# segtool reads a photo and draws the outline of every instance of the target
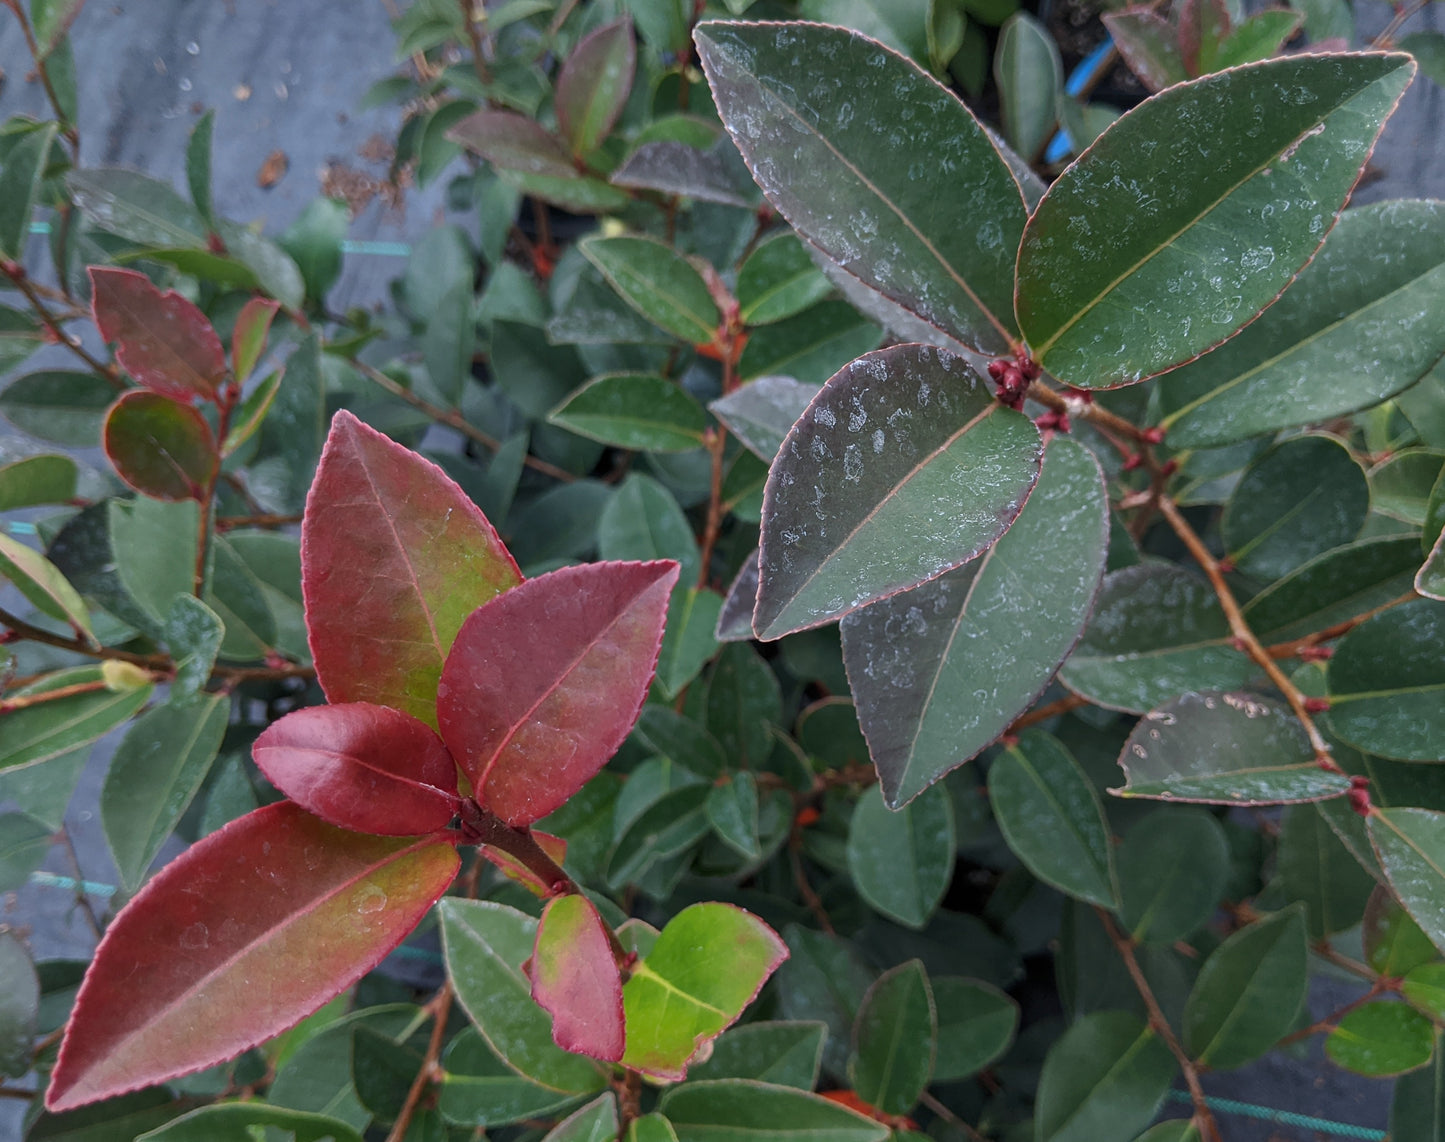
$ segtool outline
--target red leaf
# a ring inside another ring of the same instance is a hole
[[[401,710],[435,727],[437,686],[446,656],[462,623],[477,607],[522,581],[519,570],[489,522],[464,492],[436,466],[342,411],[335,416],[306,505],[302,536],[302,582],[310,645],[320,682],[331,703],[372,702]]]
[[[65,1110],[214,1065],[290,1027],[353,984],[402,941],[452,882],[460,863],[454,846],[442,840],[374,838],[334,828],[284,800],[243,816],[194,845],[157,874],[111,923],[82,984],[46,1097],[49,1110]]]
[[[291,713],[269,726],[253,744],[253,759],[272,784],[310,812],[339,827],[372,834],[406,836],[434,833],[446,828],[458,810],[456,765],[434,730],[401,711],[365,702],[304,708]]]
[[[173,501],[203,498],[217,460],[215,443],[210,426],[195,407],[151,391],[130,391],[121,396],[107,413],[103,436],[104,450],[119,476],[132,488],[155,499]]]
[[[476,610],[462,627],[442,674],[436,705],[442,736],[473,785],[479,801],[512,826],[526,825],[555,810],[592,777],[620,745],[638,716],[654,673],[671,588],[679,574],[677,562],[665,560],[652,562],[608,562],[564,568],[529,581]]]
[[[553,1039],[561,1049],[616,1063],[623,1057],[625,1039],[622,987],[619,969],[604,924],[594,906],[583,896],[574,894],[553,898],[546,907],[537,930],[531,969],[533,999],[553,1016]]]
[[[264,298],[253,298],[245,304],[236,319],[232,335],[232,360],[234,376],[238,382],[244,381],[250,374],[264,351],[270,327],[280,304],[276,300]]]
[[[94,319],[105,340],[116,344],[119,363],[140,385],[180,401],[191,402],[198,396],[214,400],[227,372],[221,342],[204,314],[189,301],[172,291],[161,293],[144,274],[135,271],[94,266],[89,268]]]

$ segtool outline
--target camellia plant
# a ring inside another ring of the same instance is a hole
[[[479,4],[416,0],[395,21],[405,71],[372,92],[405,105],[395,170],[425,185],[444,178],[456,218],[421,235],[383,310],[334,312],[347,207],[322,198],[274,240],[218,215],[210,190],[211,117],[191,135],[185,195],[137,172],[80,166],[69,38],[78,5],[14,4],[55,115],[0,127],[0,327],[0,410],[26,439],[1,468],[0,889],[73,890],[94,958],[31,960],[23,930],[0,928],[0,1094],[28,1101],[26,1139],[594,1142],[1215,1142],[1225,1135],[1201,1077],[1319,1038],[1330,1066],[1394,1081],[1392,1142],[1436,1142],[1445,1106],[1445,381],[1445,211],[1433,200],[1348,204],[1416,64],[1385,35],[1375,51],[1275,54],[1297,16],[1190,2],[1169,17],[1111,16],[1161,51],[1155,94],[1108,125],[1059,99],[1066,45],[1015,4],[686,1]],[[90,829],[114,867],[83,868],[90,750],[114,731]],[[986,126],[942,80],[982,92],[991,48],[999,121]],[[1087,149],[1050,184],[1044,152],[1060,120]],[[1339,1011],[1306,1011],[1312,975],[1356,981]],[[46,222],[52,273],[39,271],[31,220]]]

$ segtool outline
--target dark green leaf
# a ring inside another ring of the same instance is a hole
[[[1038,1142],[1090,1142],[1094,1139],[1132,1137],[1152,1120],[1178,1069],[1171,1053],[1155,1033],[1134,1016],[1123,1012],[1101,1012],[1080,1018],[1049,1050],[1039,1081],[1035,1113],[1035,1136]]]
[[[574,1096],[539,1086],[509,1069],[474,1028],[468,1028],[451,1041],[442,1060],[444,1073],[438,1098],[438,1108],[448,1121],[472,1127],[499,1126],[525,1119],[545,1117],[571,1102]]]
[[[1362,938],[1366,962],[1379,974],[1393,978],[1403,977],[1417,967],[1435,960],[1438,954],[1431,940],[1382,886],[1376,889],[1368,902],[1362,926]]]
[[[1064,87],[1063,69],[1058,47],[1046,28],[1030,14],[1018,11],[1003,24],[994,56],[993,69],[1002,104],[1002,122],[1004,135],[1013,149],[1026,159],[1037,157],[1055,129],[1057,97]]]
[[[662,243],[643,237],[588,238],[579,247],[625,301],[651,322],[689,344],[706,344],[712,342],[721,322],[716,304],[703,276],[691,263]]]
[[[618,1123],[614,1096],[609,1091],[565,1119],[546,1135],[544,1142],[614,1142],[618,1133]]]
[[[1090,779],[1060,741],[1041,730],[1029,729],[995,758],[988,772],[989,801],[1009,847],[1038,878],[1068,894],[1111,909],[1118,906],[1110,836],[1102,807]]]
[[[791,234],[781,234],[758,246],[743,264],[738,273],[737,292],[741,320],[747,325],[766,325],[796,314],[826,297],[832,288],[826,277],[818,270],[803,244]]]
[[[1058,378],[1083,387],[1108,387],[1137,382],[1190,359],[1230,336],[1277,297],[1323,242],[1367,159],[1371,144],[1414,73],[1413,63],[1403,55],[1341,55],[1276,59],[1220,73],[1165,91],[1116,123],[1051,187],[1030,220],[1019,252],[1017,313],[1034,357]]]
[[[1309,968],[1304,907],[1295,905],[1237,931],[1210,955],[1202,968],[1186,1007],[1183,1026],[1184,1047],[1194,1059],[1213,1068],[1237,1067],[1265,1053],[1293,1027],[1305,1000]]]
[[[494,321],[491,346],[491,369],[501,388],[528,417],[543,420],[582,383],[585,375],[576,351],[571,346],[550,346],[542,329],[514,321],[498,319]]]
[[[782,699],[777,675],[749,644],[733,643],[724,648],[711,675],[708,690],[707,729],[718,740],[734,768],[755,768],[763,766],[773,750],[773,726],[782,720]]]
[[[1212,815],[1201,809],[1185,807],[1160,808],[1137,822],[1126,835],[1116,858],[1122,903],[1118,916],[1136,940],[1165,945],[1187,937],[1208,921],[1225,886],[1229,868],[1229,851],[1223,829]]]
[[[1019,1018],[1019,1005],[1002,991],[980,981],[946,976],[931,980],[939,1024],[934,1081],[949,1082],[970,1077],[1003,1055],[1013,1041]]]
[[[784,375],[814,386],[820,385],[855,358],[875,348],[883,339],[882,330],[844,302],[829,299],[782,321],[752,330],[738,363],[738,375],[747,382],[768,375]]]
[[[981,125],[953,95],[912,64],[865,37],[840,28],[707,23],[699,27],[696,42],[721,115],[766,194],[793,226],[827,255],[922,321],[982,352],[1004,353],[1012,343],[1014,327],[1010,294],[1014,257],[1026,215],[1021,192]]]
[[[1299,804],[1285,810],[1277,856],[1278,869],[1287,899],[1305,902],[1310,937],[1322,941],[1337,932],[1348,930],[1360,922],[1367,902],[1376,882],[1345,847],[1315,807]]]
[[[757,1022],[735,1027],[725,1032],[714,1042],[712,1053],[707,1060],[691,1067],[688,1074],[691,1081],[715,1079],[748,1079],[810,1091],[816,1086],[827,1027],[818,1021],[795,1022]]]
[[[735,773],[713,786],[707,797],[705,809],[709,823],[720,839],[747,860],[756,860],[762,856],[759,834],[759,807],[756,780],[749,771],[743,770]]]
[[[797,1020],[821,1020],[829,1027],[824,1050],[824,1066],[841,1077],[844,1073],[852,1026],[865,994],[876,975],[864,964],[852,944],[836,937],[791,924],[784,932],[791,956],[779,971],[776,982],[781,1010],[787,1018]]]
[[[675,559],[681,564],[680,583],[691,582],[697,578],[699,554],[691,526],[671,491],[651,477],[635,472],[629,475],[603,510],[597,525],[598,550],[603,560],[640,560]]]
[[[90,691],[12,711],[5,715],[5,736],[0,751],[0,770],[8,771],[42,764],[89,745],[133,716],[151,696],[153,686],[146,684],[134,689]],[[101,667],[78,667],[52,674],[41,680],[13,692],[17,697],[67,686],[101,681]]]
[[[1445,468],[1445,451],[1425,449],[1410,449],[1389,458],[1370,471],[1369,482],[1373,510],[1416,527],[1424,526],[1431,492]]]
[[[1445,1044],[1436,1033],[1431,1065],[1402,1076],[1396,1081],[1389,1123],[1389,1135],[1396,1142],[1441,1142],[1445,1137]]]
[[[53,834],[51,827],[23,813],[7,812],[0,815],[0,892],[10,892],[20,888],[40,865],[48,852]]]
[[[941,787],[930,787],[897,811],[888,809],[880,795],[871,789],[861,797],[851,819],[847,848],[848,869],[860,894],[875,910],[905,926],[917,929],[924,927],[941,902],[953,875],[956,843],[951,799]]]
[[[720,1142],[727,1139],[747,1138],[751,1142],[802,1142],[806,1139],[826,1138],[830,1142],[884,1142],[889,1136],[888,1128],[836,1103],[794,1088],[743,1079],[726,1079],[682,1084],[668,1089],[658,1106],[672,1124],[681,1142]]]
[[[710,403],[709,408],[742,443],[762,460],[770,464],[778,452],[791,427],[802,415],[818,392],[818,388],[783,376],[761,377]]]
[[[937,1017],[928,977],[920,961],[914,959],[881,975],[866,994],[855,1024],[849,1069],[853,1090],[868,1104],[887,1114],[901,1115],[911,1110],[933,1075],[937,1033]]]
[[[722,598],[713,591],[679,583],[671,596],[663,639],[658,658],[656,678],[658,686],[665,697],[673,698],[694,679],[718,649],[719,640],[715,633],[723,604]]]
[[[206,249],[208,228],[199,213],[167,184],[138,173],[118,168],[93,168],[85,170],[72,170],[65,179],[76,204],[91,225],[145,247]]]
[[[258,1134],[273,1130],[284,1131],[289,1142],[361,1142],[361,1134],[346,1123],[324,1115],[272,1107],[255,1101],[225,1103],[201,1107],[141,1136],[147,1142],[252,1142]]]
[[[1414,967],[1404,978],[1401,987],[1401,993],[1405,999],[1433,1020],[1438,1021],[1445,1017],[1445,963],[1433,962]]]
[[[548,422],[616,447],[668,452],[687,451],[701,447],[708,424],[706,413],[696,400],[675,383],[657,375],[632,373],[606,375],[594,378],[548,415]]]
[[[323,197],[312,200],[288,229],[278,237],[278,244],[294,260],[304,280],[306,296],[316,302],[322,301],[340,276],[343,261],[342,244],[350,224],[350,212],[344,203],[337,199]]]
[[[1356,1073],[1376,1077],[1396,1075],[1422,1067],[1430,1061],[1435,1045],[1435,1032],[1430,1020],[1406,1004],[1395,1002],[1372,1002],[1347,1013],[1325,1040],[1325,1052],[1334,1063]]]
[[[1329,663],[1330,726],[1342,740],[1382,757],[1434,762],[1445,755],[1445,614],[1445,603],[1419,598],[1384,612],[1353,629],[1338,645]]]
[[[645,706],[632,734],[632,738],[651,752],[669,759],[691,772],[710,779],[720,776],[728,766],[728,759],[718,741],[696,722],[666,707],[650,704]]]
[[[58,123],[45,123],[28,132],[9,151],[0,170],[0,257],[22,262],[29,239],[31,214],[43,179],[44,169],[51,145],[58,131]]]
[[[59,371],[42,371],[16,378],[0,395],[0,410],[16,426],[41,439],[68,446],[94,447],[98,445],[105,412],[115,397],[115,390],[95,374]]]
[[[1438,85],[1445,86],[1445,35],[1437,31],[1421,31],[1404,36],[1396,41],[1397,48],[1414,56],[1422,73]]]
[[[470,280],[455,283],[441,295],[435,308],[426,315],[426,326],[421,338],[421,347],[430,380],[449,405],[454,406],[460,403],[463,387],[471,375],[471,367],[476,345],[475,299]]]
[[[189,136],[186,152],[186,176],[192,202],[203,219],[214,229],[215,223],[212,195],[211,149],[215,115],[214,110],[207,110],[196,123]]]
[[[1375,809],[1367,820],[1369,836],[1390,884],[1401,904],[1438,949],[1445,951],[1445,813],[1419,808]]]
[[[176,664],[176,673],[171,685],[170,700],[171,704],[183,704],[199,692],[209,679],[224,635],[224,626],[216,613],[192,595],[176,595],[164,622],[166,644]]]
[[[1050,444],[1039,482],[1014,524],[983,559],[847,617],[841,625],[844,653],[860,721],[889,804],[900,804],[993,742],[1035,699],[1078,639],[1102,573],[1108,537],[1107,507],[1100,470],[1089,451],[1058,437]]]
[[[1171,446],[1194,448],[1226,444],[1277,429],[1318,422],[1372,406],[1419,381],[1445,351],[1445,205],[1423,201],[1395,201],[1346,211],[1318,254],[1280,300],[1231,341],[1163,378],[1159,387]]]
[[[32,1044],[35,1034],[40,998],[40,986],[31,958],[18,938],[9,931],[0,932],[0,1075],[19,1078],[32,1069]]]
[[[1419,545],[1413,536],[1366,539],[1328,551],[1303,565],[1247,601],[1243,612],[1252,630],[1267,644],[1302,637],[1390,602],[1408,591],[1419,559]]]

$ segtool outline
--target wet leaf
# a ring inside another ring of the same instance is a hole
[[[153,498],[171,501],[203,498],[218,463],[216,444],[207,421],[195,407],[149,391],[132,391],[123,395],[111,408],[105,420],[103,442],[106,454],[120,477],[135,490]]]
[[[1376,136],[1411,78],[1415,67],[1404,55],[1342,55],[1269,59],[1163,91],[1114,124],[1051,187],[1029,221],[1018,256],[1017,317],[1035,358],[1054,376],[1083,388],[1135,383],[1187,361],[1229,337],[1274,300],[1322,243],[1359,176]]]
[[[933,1075],[937,1033],[937,1017],[928,976],[921,962],[914,959],[881,975],[867,992],[855,1022],[849,1071],[852,1087],[862,1100],[886,1114],[905,1114],[912,1109]]]
[[[369,838],[336,830],[285,801],[250,813],[197,843],[158,874],[118,915],[82,986],[47,1096],[47,1106],[59,1111],[218,1063],[290,1026],[360,978],[405,937],[454,878],[460,861],[449,842]]]
[[[574,156],[581,157],[596,148],[610,133],[625,105],[631,89],[636,58],[636,49],[631,20],[624,18],[591,31],[571,50],[558,75],[554,95],[554,106],[559,128]]]
[[[198,397],[214,401],[226,376],[226,365],[221,343],[206,317],[192,303],[171,290],[161,294],[141,272],[105,267],[90,267],[94,319],[104,339],[115,344],[118,362],[139,384],[182,403],[193,401]]]
[[[850,822],[847,846],[847,866],[860,896],[878,912],[909,928],[923,929],[940,904],[954,873],[956,840],[951,800],[941,787],[930,787],[898,810],[890,810],[880,796],[871,789],[861,797]]]
[[[531,970],[533,999],[552,1016],[553,1041],[564,1050],[615,1062],[623,1057],[624,1035],[622,982],[604,922],[587,897],[571,893],[549,900],[538,926]]]
[[[1114,1010],[1083,1016],[1053,1044],[1045,1058],[1036,1100],[1035,1125],[1037,1142],[1075,1142],[1098,1137],[1132,1137],[1152,1120],[1176,1073],[1177,1066],[1171,1053],[1155,1033],[1134,1015]]]
[[[331,702],[369,701],[391,706],[435,726],[437,687],[445,658],[464,620],[476,607],[521,581],[519,571],[489,523],[466,494],[436,467],[342,411],[336,415],[308,501],[303,528],[303,585],[312,652],[321,684]]]
[[[1387,610],[1353,629],[1338,645],[1328,667],[1331,729],[1343,740],[1375,755],[1409,761],[1438,761],[1445,753],[1445,664],[1445,603],[1427,599],[1418,599]]]
[[[1435,1032],[1430,1020],[1406,1004],[1395,1002],[1372,1002],[1347,1013],[1325,1040],[1325,1053],[1338,1065],[1359,1074],[1377,1077],[1396,1075],[1422,1067],[1429,1062],[1435,1047]]]
[[[442,673],[436,708],[441,734],[484,805],[513,826],[529,824],[557,808],[595,774],[623,741],[638,716],[656,665],[667,599],[677,578],[677,565],[670,560],[645,563],[602,563],[564,568],[521,584],[478,609],[462,626]],[[546,615],[545,638],[537,638],[537,615]]]
[[[1107,509],[1101,474],[1090,453],[1070,441],[1056,439],[1050,444],[1039,482],[1015,523],[984,559],[847,617],[841,625],[845,660],[861,724],[888,803],[899,805],[992,743],[1040,694],[1081,632],[1103,571],[1108,535]]]
[[[657,375],[632,373],[604,375],[591,380],[548,415],[548,422],[590,438],[617,447],[666,452],[684,452],[701,447],[708,424],[706,413],[696,400],[675,383]]]

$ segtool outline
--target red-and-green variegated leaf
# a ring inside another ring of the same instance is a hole
[[[504,850],[490,845],[478,845],[478,852],[501,872],[540,898],[550,897],[554,887],[520,860]],[[567,841],[563,838],[536,830],[529,830],[530,837],[560,869],[564,865],[567,851]]]
[[[285,1030],[349,987],[402,941],[451,883],[460,864],[455,848],[444,840],[376,838],[336,829],[287,801],[256,810],[203,839],[165,867],[119,914],[106,933],[82,985],[45,1098],[50,1111],[68,1109],[211,1066]]]
[[[279,306],[277,301],[266,298],[253,298],[244,305],[237,317],[232,336],[232,362],[234,375],[239,383],[248,377],[265,350],[270,326]]]
[[[670,559],[650,562],[606,562],[563,568],[529,581],[478,609],[461,628],[442,674],[436,707],[442,737],[471,781],[479,801],[512,826],[526,825],[552,812],[589,780],[618,748],[636,720],[654,674],[671,589],[678,576],[678,564]]]
[[[625,17],[593,31],[579,42],[562,66],[556,83],[554,103],[559,129],[575,156],[580,157],[598,146],[612,129],[627,102],[632,85],[636,59],[636,46],[630,18]]]
[[[273,785],[306,809],[334,825],[361,832],[392,836],[414,836],[444,830],[459,809],[456,766],[443,743],[430,727],[400,711],[366,702],[304,708],[290,713],[267,728],[253,744],[253,759]]]
[[[217,461],[215,440],[209,424],[194,406],[151,391],[129,391],[122,395],[106,414],[102,441],[107,456],[124,483],[151,498],[174,502],[189,499],[202,499]]]
[[[561,1049],[612,1062],[621,1060],[624,1048],[622,981],[605,926],[595,907],[584,895],[568,894],[549,901],[538,926],[531,970],[533,999],[553,1016],[552,1038]]]
[[[335,416],[306,505],[302,543],[302,583],[310,645],[320,683],[332,703],[367,701],[397,708],[435,727],[437,686],[445,659],[463,622],[477,607],[522,581],[519,570],[489,522],[466,494],[437,467],[343,411]]]
[[[196,306],[173,291],[160,292],[143,273],[108,267],[90,267],[94,319],[104,339],[116,344],[118,362],[140,385],[180,401],[192,401],[198,397],[214,399],[227,371],[221,342],[206,317]]]

